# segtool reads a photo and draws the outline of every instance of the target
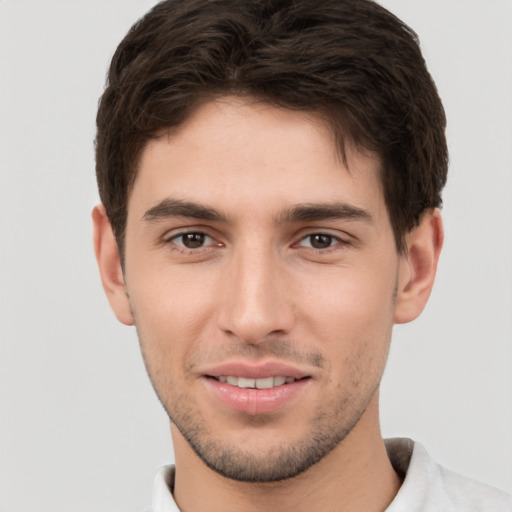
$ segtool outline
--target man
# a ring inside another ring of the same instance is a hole
[[[256,0],[174,0],[162,2],[136,24],[116,50],[98,112],[97,175],[102,204],[93,210],[96,254],[105,291],[119,321],[137,328],[145,364],[156,392],[170,418],[177,466],[165,468],[157,476],[152,511],[280,510],[367,511],[512,510],[512,498],[438,467],[420,445],[407,440],[383,441],[379,428],[378,393],[394,324],[412,321],[422,312],[432,288],[444,234],[439,209],[447,168],[444,111],[411,29],[370,0]]]

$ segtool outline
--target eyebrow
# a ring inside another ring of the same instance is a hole
[[[210,221],[227,222],[227,216],[218,210],[198,204],[193,202],[185,201],[173,198],[166,198],[145,212],[142,218],[143,221],[153,222],[171,217],[177,217],[192,218],[200,220]]]
[[[344,203],[315,203],[307,204],[297,205],[286,210],[279,215],[278,221],[284,223],[305,222],[312,221],[335,220],[358,220],[370,223],[373,221],[371,214],[366,210]]]
[[[373,221],[371,214],[366,210],[344,203],[307,203],[293,206],[280,213],[275,219],[278,224],[331,220],[361,220],[369,223]],[[193,202],[172,198],[166,198],[145,212],[141,220],[149,222],[154,222],[172,217],[179,217],[216,222],[228,222],[228,216],[216,209]]]

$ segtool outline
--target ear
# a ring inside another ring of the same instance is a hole
[[[94,246],[96,258],[98,264],[103,287],[112,309],[119,321],[126,325],[133,325],[134,323],[128,297],[126,291],[124,279],[118,247],[111,225],[103,205],[98,205],[93,210],[92,214],[94,233]]]
[[[399,279],[394,314],[394,323],[407,323],[418,317],[423,310],[428,300],[433,286],[440,254],[444,238],[444,233],[441,215],[437,208],[424,213],[418,226],[409,232],[406,236],[407,253],[401,257],[399,273]]]

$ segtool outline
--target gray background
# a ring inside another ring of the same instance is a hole
[[[116,45],[134,21],[155,2],[147,0],[96,0],[82,1],[0,0],[0,265],[0,512],[137,512],[149,503],[152,479],[158,466],[173,459],[167,420],[150,387],[141,362],[134,330],[118,325],[104,298],[94,261],[91,240],[90,210],[97,201],[94,177],[93,147],[95,110],[109,60]],[[387,436],[409,436],[422,441],[437,460],[448,467],[512,492],[512,1],[506,0],[388,0],[381,2],[415,28],[446,107],[449,123],[448,135],[451,152],[451,175],[445,195],[446,244],[433,297],[423,316],[411,325],[398,326],[382,390],[383,433]]]

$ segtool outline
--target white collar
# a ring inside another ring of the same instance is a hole
[[[389,458],[395,470],[405,479],[398,493],[385,512],[449,512],[463,510],[467,512],[484,512],[490,510],[494,512],[512,512],[512,496],[447,470],[432,460],[422,445],[407,438],[396,438],[385,440]],[[153,487],[152,506],[147,512],[180,512],[172,496],[175,471],[174,466],[170,465],[161,468],[156,476]]]

